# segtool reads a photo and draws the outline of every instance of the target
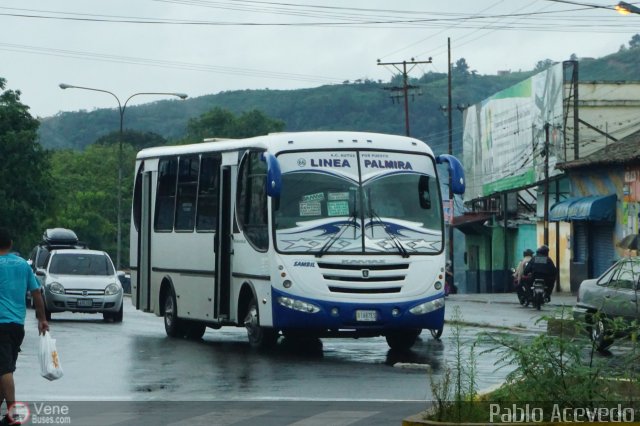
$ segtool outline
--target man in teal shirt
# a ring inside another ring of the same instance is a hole
[[[13,243],[11,236],[6,229],[0,228],[0,407],[5,400],[8,413],[0,421],[0,425],[6,425],[21,424],[11,417],[11,409],[15,401],[15,388],[13,376],[19,351],[24,335],[24,324],[26,313],[26,304],[25,299],[27,291],[30,291],[37,310],[39,320],[38,325],[39,333],[44,334],[49,328],[44,311],[44,303],[39,284],[30,267],[24,259],[10,253]]]

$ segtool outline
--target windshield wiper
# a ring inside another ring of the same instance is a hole
[[[318,253],[315,254],[315,257],[319,258],[326,254],[330,248],[337,240],[341,238],[347,228],[351,225],[355,226],[357,222],[357,211],[354,209],[350,217],[349,218],[349,222],[345,224],[339,232],[334,234],[330,238],[323,246]]]
[[[370,207],[370,214],[371,219],[375,219],[382,227],[396,247],[403,258],[407,258],[411,256],[404,247],[396,236],[389,232],[385,224],[380,217],[376,214],[374,210]],[[373,225],[372,228],[373,231]]]

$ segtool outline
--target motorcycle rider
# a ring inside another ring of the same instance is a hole
[[[519,263],[515,271],[514,278],[514,283],[516,288],[520,285],[520,281],[521,281],[524,275],[524,270],[526,266],[531,260],[534,253],[532,249],[526,249],[523,253],[523,259]]]
[[[531,280],[532,282],[537,279],[542,279],[545,283],[545,300],[546,304],[550,301],[550,297],[556,278],[557,269],[552,260],[548,257],[549,249],[547,245],[542,245],[537,249],[536,254],[528,264],[524,267],[524,275],[528,277],[531,276]]]

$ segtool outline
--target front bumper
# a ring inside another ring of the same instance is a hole
[[[326,331],[351,330],[367,332],[382,332],[397,329],[441,329],[444,324],[444,306],[428,313],[422,314],[413,314],[408,311],[417,305],[443,298],[444,294],[438,294],[424,299],[407,302],[382,303],[364,302],[357,303],[345,302],[337,302],[317,300],[291,295],[272,288],[273,301],[272,306],[273,322],[274,328],[282,330],[309,330]],[[299,311],[278,304],[278,297],[286,297],[313,304],[321,309],[317,313],[311,313]],[[356,311],[376,311],[376,321],[356,321]],[[397,309],[396,316],[392,313]]]
[[[94,295],[84,296],[64,294],[56,294],[52,293],[47,289],[44,294],[46,308],[51,312],[66,312],[64,311],[91,313],[112,312],[118,312],[121,308],[123,297],[122,291],[114,295]]]

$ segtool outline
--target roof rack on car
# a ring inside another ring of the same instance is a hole
[[[63,248],[67,248],[88,249],[88,244],[79,241],[77,236],[74,231],[64,228],[51,228],[44,231],[43,238],[40,244],[51,249]]]

